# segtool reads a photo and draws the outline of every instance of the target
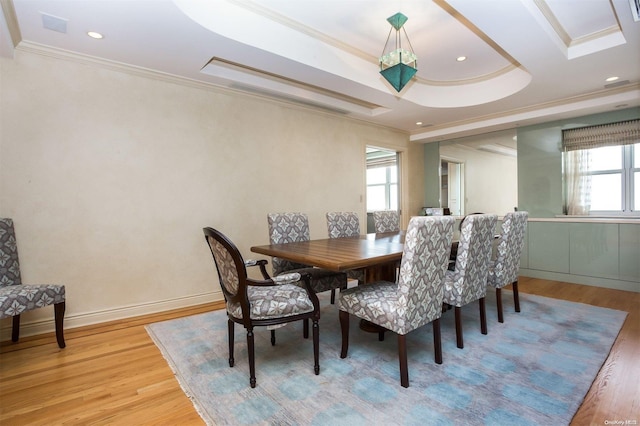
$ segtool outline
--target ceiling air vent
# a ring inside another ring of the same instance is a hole
[[[630,81],[628,80],[620,80],[622,81],[617,81],[613,83],[607,84],[604,87],[608,89],[626,85],[630,83]]]
[[[68,20],[51,15],[43,13],[41,13],[42,19],[43,27],[47,29],[62,33],[67,33],[67,24]]]
[[[272,91],[263,89],[257,87],[244,85],[235,83],[233,83],[228,87],[241,91],[261,95],[280,100],[291,102],[298,104],[322,109],[328,111],[344,115],[348,114],[350,112],[336,108],[326,105],[296,97],[290,96]]]

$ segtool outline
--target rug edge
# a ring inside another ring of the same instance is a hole
[[[603,369],[609,358],[618,339],[626,321],[629,316],[629,312],[615,309],[607,308],[603,309],[609,309],[614,311],[621,312],[625,314],[622,319],[616,335],[607,353],[599,367],[597,372],[590,384],[589,387],[583,396],[579,404],[576,409],[573,413],[571,417],[572,423],[576,415],[586,400],[587,395],[588,395]],[[594,306],[593,304],[588,306]]]
[[[157,337],[152,329],[153,324],[149,324],[144,327],[147,333],[156,346],[167,363],[180,387],[184,393],[191,402],[194,408],[198,414],[207,425],[213,426],[216,424],[214,420],[205,409],[198,404],[188,384],[183,382],[177,372],[177,366],[162,343]]]

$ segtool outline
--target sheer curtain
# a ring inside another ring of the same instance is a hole
[[[562,130],[562,143],[564,154],[565,214],[570,215],[586,215],[590,213],[591,195],[591,176],[589,172],[590,156],[590,149],[609,146],[632,144],[640,140],[640,120],[637,119],[615,123],[564,130]]]
[[[588,150],[565,151],[564,157],[566,196],[565,214],[570,215],[588,215],[590,211],[591,197],[591,176],[589,173],[590,154]]]

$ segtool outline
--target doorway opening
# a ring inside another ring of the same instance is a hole
[[[441,158],[440,177],[441,187],[440,196],[440,206],[444,209],[449,209],[451,215],[458,216],[463,216],[465,211],[464,206],[464,163],[450,159]]]
[[[400,169],[399,152],[378,147],[367,146],[366,151],[366,195],[367,217],[367,233],[375,232],[375,228],[373,222],[372,212],[380,210],[397,210],[400,214]]]

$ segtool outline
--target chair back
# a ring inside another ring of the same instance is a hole
[[[384,211],[374,211],[373,214],[374,224],[376,233],[396,232],[400,232],[399,219],[399,215],[398,211],[390,210],[386,210]]]
[[[12,219],[8,218],[0,218],[0,287],[3,287],[22,284],[20,270],[18,255],[17,245],[14,227]]]
[[[329,238],[337,238],[359,236],[360,234],[360,228],[358,215],[354,212],[328,212],[326,215]]]
[[[309,241],[310,237],[309,224],[307,215],[302,213],[268,213],[268,224],[270,243],[275,244]],[[291,270],[309,267],[306,265],[275,257],[272,260],[273,275],[277,275]]]
[[[442,312],[443,290],[443,282],[448,263],[449,254],[454,228],[455,218],[451,216],[418,216],[411,219],[406,232],[398,282],[398,312],[404,312],[404,320],[398,333],[405,334],[440,317]]]
[[[528,217],[528,212],[523,211],[505,213],[502,223],[502,228],[498,245],[497,250],[496,258],[489,276],[489,282],[498,288],[518,280],[518,275],[526,230]]]
[[[486,293],[486,285],[492,252],[492,244],[497,221],[497,215],[491,214],[467,215],[461,226],[456,262],[454,271],[450,271],[452,279],[451,285],[457,289],[458,298],[457,302],[465,304],[483,297]]]
[[[220,232],[212,228],[208,227],[203,229],[206,241],[210,248],[218,274],[219,281],[226,303],[227,307],[232,303],[239,303],[242,307],[243,312],[248,312],[249,306],[246,290],[246,285],[247,273],[243,258],[234,243],[230,241],[227,237]]]

